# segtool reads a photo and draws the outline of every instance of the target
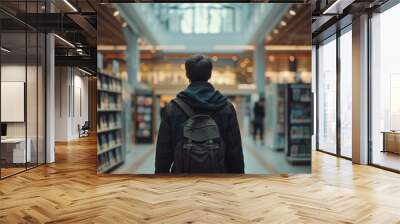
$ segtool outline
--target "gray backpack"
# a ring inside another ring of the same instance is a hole
[[[211,114],[197,114],[182,100],[176,97],[173,101],[188,117],[183,126],[183,140],[176,145],[174,166],[178,168],[177,172],[184,173],[224,173],[225,171],[224,159],[225,155],[225,145],[218,126],[215,121],[211,116]]]

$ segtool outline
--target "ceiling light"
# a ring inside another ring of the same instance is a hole
[[[266,45],[265,48],[265,50],[270,51],[311,51],[312,49],[311,45]]]
[[[125,45],[98,45],[97,48],[98,51],[123,51],[127,50],[127,46]]]
[[[74,45],[70,42],[60,36],[56,34],[53,35],[63,42],[73,48],[75,48],[75,45]]]
[[[121,13],[117,10],[115,12],[114,10],[113,16],[116,17]]]
[[[336,0],[325,10],[324,11],[322,14],[342,14],[344,9],[350,5],[355,1],[353,0]]]
[[[6,48],[2,47],[0,48],[2,52],[3,51],[7,53],[10,53],[12,51]]]
[[[273,32],[274,34],[278,34],[279,32],[279,30],[278,29],[274,29]]]
[[[127,22],[123,22],[122,25],[122,27],[127,27]]]
[[[275,57],[271,55],[268,57],[268,58],[270,62],[274,62],[275,61]]]
[[[283,20],[279,23],[283,26],[286,26],[288,24]]]
[[[250,45],[216,45],[215,44],[214,49],[219,50],[254,50],[254,46]]]
[[[289,14],[292,16],[295,16],[296,15],[296,11],[294,10],[289,10]]]
[[[90,76],[92,75],[92,74],[85,70],[78,67],[78,71],[79,70],[84,73]]]
[[[67,4],[74,12],[78,12],[78,10],[67,0],[63,0],[65,4]]]

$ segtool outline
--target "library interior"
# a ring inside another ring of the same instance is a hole
[[[311,115],[311,38],[309,5],[301,4],[265,4],[261,3],[213,4],[136,3],[115,3],[102,5],[98,15],[98,90],[98,122],[97,126],[98,162],[98,172],[114,174],[154,174],[157,135],[163,109],[177,94],[185,89],[189,82],[185,72],[185,61],[193,55],[202,54],[211,59],[213,67],[210,82],[214,87],[228,97],[235,107],[242,137],[245,174],[300,173],[310,173],[312,120]],[[260,98],[264,98],[266,103],[262,137],[254,135],[253,124],[255,117],[254,110],[255,104]],[[109,20],[117,23],[112,31]],[[140,32],[138,27],[143,27],[147,32]],[[149,14],[153,15],[153,20],[148,19]],[[287,37],[288,32],[292,33],[293,37]]]

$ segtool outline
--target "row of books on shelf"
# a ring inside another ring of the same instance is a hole
[[[311,121],[311,119],[306,117],[297,118],[291,117],[290,123],[291,122],[292,124],[301,123],[310,123]]]
[[[98,124],[97,130],[99,131],[116,128],[121,127],[121,114],[117,113],[110,113],[106,114],[100,114],[98,120]]]
[[[311,100],[311,92],[309,88],[294,88],[292,91],[292,101],[303,102],[310,102]]]
[[[146,129],[138,128],[136,131],[136,136],[140,138],[147,138],[151,136],[151,129],[147,129],[146,127]]]
[[[112,132],[102,133],[98,134],[98,140],[97,142],[98,146],[98,150],[99,152],[108,150],[109,149],[115,146],[121,145],[122,144],[121,131],[116,131]]]
[[[290,138],[293,139],[311,139],[311,130],[310,126],[292,126],[290,129]]]
[[[278,124],[276,127],[276,134],[280,134],[285,132],[285,125],[283,124]]]
[[[289,105],[292,107],[290,111],[290,122],[293,123],[298,123],[311,122],[311,108],[297,105]]]
[[[121,96],[117,95],[113,95],[105,93],[100,92],[99,94],[98,92],[98,108],[101,109],[120,109],[121,107]]]
[[[136,121],[139,122],[150,122],[151,124],[152,119],[151,121],[152,117],[150,112],[150,114],[146,113],[148,114],[137,114],[136,117]]]
[[[111,77],[115,78],[120,79],[122,78],[121,73],[117,73],[107,70],[101,70],[100,73],[97,73],[101,75],[99,76],[104,76]]]
[[[151,114],[152,112],[152,107],[138,106],[137,109],[137,113]]]
[[[150,107],[152,106],[152,96],[138,96],[137,99],[137,105],[140,105]]]
[[[122,89],[122,84],[120,80],[113,79],[109,78],[106,76],[100,76],[97,82],[98,89],[102,90],[106,90],[120,92]]]
[[[291,145],[290,148],[290,156],[310,156],[310,149],[311,145],[306,144],[303,144],[299,145]],[[311,160],[311,157],[310,158]]]
[[[98,172],[106,172],[113,167],[123,161],[123,155],[122,148],[120,147],[102,154],[98,156],[97,160],[98,166]]]

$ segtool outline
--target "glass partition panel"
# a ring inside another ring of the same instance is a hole
[[[38,147],[38,153],[37,160],[38,164],[45,164],[45,124],[45,98],[46,100],[45,91],[46,86],[45,83],[45,63],[46,57],[45,46],[46,42],[44,34],[39,33],[38,38],[39,38],[38,43],[38,69],[37,84],[38,96],[37,101],[38,99],[38,106],[37,104],[38,112],[37,110],[38,115],[37,120],[38,118],[38,137],[37,135],[38,141],[37,145]]]
[[[0,175],[1,179],[6,177],[36,166],[45,162],[45,60],[46,56],[45,47],[46,42],[45,35],[31,26],[22,22],[26,19],[20,19],[30,15],[34,20],[39,18],[31,15],[37,13],[45,13],[45,0],[36,0],[34,1],[0,1],[0,7],[5,11],[0,11],[0,37],[1,55],[0,59],[1,103],[0,109],[1,113]]]
[[[38,82],[38,48],[37,50],[38,42],[38,36],[36,32],[27,32],[27,53],[28,51],[26,90],[26,95],[27,129],[27,145],[28,155],[29,157],[27,165],[28,168],[36,166],[37,164],[38,152],[37,154],[38,146],[37,136],[38,128],[38,118],[37,120],[38,112],[37,102],[38,94],[38,90],[37,86]]]
[[[318,145],[319,149],[325,151],[336,154],[336,133],[337,128],[336,121],[336,95],[337,97],[336,82],[336,36],[333,36],[319,46],[318,51],[318,105],[319,109],[318,114]]]
[[[27,59],[26,36],[26,32],[2,32],[1,37],[1,45],[3,50],[1,50],[1,113],[2,131],[1,148],[2,166],[2,178],[26,170],[26,161],[30,162],[30,150],[27,151],[26,136],[26,113],[25,109],[26,83],[27,68],[26,63]]]
[[[341,124],[340,125],[341,129],[340,133],[341,155],[350,158],[352,157],[352,37],[351,26],[348,31],[346,29],[340,38],[340,120]]]
[[[374,15],[371,20],[372,38],[371,36],[372,43],[371,56],[372,60],[371,89],[371,123],[372,157],[372,163],[381,166],[397,170],[400,170],[400,105],[399,101],[400,89],[400,68],[398,60],[398,52],[400,52],[400,45],[397,43],[400,38],[400,34],[399,30],[393,27],[398,27],[398,21],[400,21],[400,3],[379,14]]]

